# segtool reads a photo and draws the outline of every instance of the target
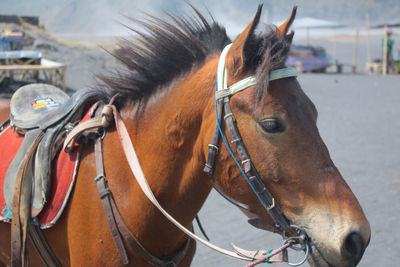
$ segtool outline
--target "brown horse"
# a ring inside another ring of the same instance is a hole
[[[110,77],[102,77],[109,95],[120,94],[116,104],[125,123],[143,169],[152,190],[162,206],[183,225],[190,229],[193,221],[211,190],[214,182],[230,197],[248,206],[251,212],[274,228],[274,223],[254,194],[224,146],[220,145],[213,182],[203,171],[209,145],[216,122],[214,106],[214,91],[219,55],[223,47],[230,42],[223,28],[214,22],[208,22],[197,12],[197,17],[192,19],[172,17],[173,24],[151,17],[153,22],[141,22],[149,34],[139,33],[141,44],[124,42],[115,54],[128,68]],[[254,19],[233,43],[226,58],[228,86],[251,75],[257,75],[257,84],[231,97],[232,110],[244,143],[258,173],[277,203],[291,222],[305,229],[311,249],[309,261],[312,266],[355,266],[361,258],[370,238],[370,227],[359,203],[333,163],[316,127],[317,111],[294,77],[269,81],[270,72],[283,67],[293,35],[286,33],[293,18],[273,32],[255,34],[261,11],[260,6]],[[93,178],[97,177],[93,145],[82,147],[82,156],[75,188],[66,210],[56,225],[43,233],[63,266],[121,266],[122,263],[108,226]],[[189,238],[165,218],[144,195],[129,167],[121,146],[116,128],[112,126],[107,129],[104,141],[104,165],[110,188],[119,210],[128,228],[149,252],[160,258],[175,255]],[[0,261],[6,266],[10,261],[10,224],[0,223]],[[195,253],[196,243],[192,240],[179,266],[189,266]],[[131,266],[150,266],[144,259],[128,249]],[[40,261],[36,253],[29,253],[32,266],[41,266]]]

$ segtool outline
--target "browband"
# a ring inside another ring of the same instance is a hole
[[[255,76],[250,76],[228,87],[227,84],[227,75],[225,65],[225,59],[228,52],[232,44],[228,44],[223,50],[221,54],[218,66],[217,83],[217,87],[218,89],[216,95],[217,100],[224,98],[227,102],[227,97],[231,96],[247,88],[256,84],[257,80]],[[271,81],[291,77],[297,77],[298,73],[294,68],[286,67],[288,68],[284,68],[271,71],[269,77],[269,81]]]

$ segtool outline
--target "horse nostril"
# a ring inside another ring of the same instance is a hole
[[[353,232],[348,235],[345,239],[341,249],[342,253],[342,255],[349,259],[353,261],[355,265],[359,262],[364,252],[365,246],[365,244],[362,237],[359,233],[355,232]]]

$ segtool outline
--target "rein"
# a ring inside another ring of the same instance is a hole
[[[225,63],[225,58],[230,46],[229,44],[222,52],[218,68],[215,104],[220,103],[220,111],[216,110],[217,124],[209,149],[205,171],[212,177],[214,164],[219,141],[220,134],[233,158],[256,195],[279,229],[284,233],[290,230],[295,230],[299,235],[285,239],[282,247],[276,253],[270,254],[264,250],[253,252],[243,250],[234,246],[235,252],[221,248],[201,238],[185,227],[169,214],[159,203],[153,193],[145,177],[128,132],[116,107],[112,103],[116,96],[113,97],[109,104],[104,106],[101,116],[81,124],[69,133],[64,143],[64,149],[68,151],[72,148],[78,137],[89,130],[102,129],[104,130],[114,122],[116,127],[122,148],[132,173],[146,196],[153,204],[167,219],[191,238],[216,251],[231,257],[252,262],[256,260],[269,260],[273,262],[283,262],[286,254],[282,256],[283,259],[272,259],[277,254],[296,244],[301,246],[293,249],[297,250],[304,250],[308,248],[306,235],[301,228],[292,226],[262,182],[246,151],[235,123],[229,102],[231,96],[257,83],[255,76],[251,76],[238,82],[231,86],[227,86]],[[95,178],[104,207],[111,232],[123,263],[127,264],[128,260],[124,244],[121,239],[121,235],[135,252],[154,266],[169,266],[169,264],[177,264],[177,261],[162,261],[155,257],[145,250],[129,231],[124,224],[113,199],[105,178],[102,155],[101,141],[104,136],[97,136],[95,147],[96,167],[99,175]],[[227,113],[224,117],[229,131],[243,164],[243,169],[231,150],[222,132],[220,123],[225,108]],[[274,80],[297,76],[297,72],[291,68],[285,68],[270,72],[270,80]],[[228,200],[242,209],[248,209],[245,205],[233,200],[216,187],[217,191],[221,193]],[[308,249],[304,260],[299,264],[288,264],[297,265],[304,263],[308,256]],[[187,251],[183,249],[179,254]],[[113,214],[116,214],[116,219]]]

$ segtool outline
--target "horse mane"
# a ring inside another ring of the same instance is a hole
[[[110,96],[117,94],[121,96],[116,104],[121,105],[134,102],[138,103],[137,110],[143,109],[150,96],[163,89],[168,88],[168,84],[183,74],[204,63],[206,58],[221,51],[231,41],[227,35],[225,28],[221,26],[210,16],[211,20],[207,20],[198,10],[191,6],[196,15],[179,17],[166,13],[172,22],[148,15],[144,20],[129,19],[141,26],[142,30],[127,27],[139,36],[133,40],[121,39],[118,48],[110,53],[122,63],[123,68],[106,75],[97,76],[100,80],[99,90]],[[260,78],[272,69],[284,65],[290,45],[286,40],[277,34],[269,26],[270,32],[255,35],[252,41],[256,48],[252,61]]]

